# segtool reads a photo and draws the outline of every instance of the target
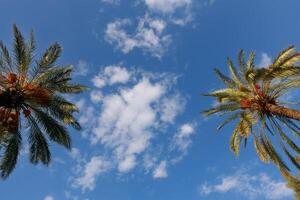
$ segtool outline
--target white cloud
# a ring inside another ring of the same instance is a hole
[[[193,20],[194,13],[192,10],[192,6],[194,2],[191,0],[144,0],[146,5],[149,9],[150,11],[154,11],[155,14],[161,14],[160,16],[172,24],[183,26],[187,24]]]
[[[86,76],[88,74],[89,70],[89,66],[87,62],[83,60],[79,60],[77,65],[75,67],[75,71],[74,75],[81,76]]]
[[[167,34],[163,34],[166,28],[166,22],[160,19],[156,19],[152,18],[147,15],[146,14],[143,18],[139,18],[136,30],[131,34],[125,28],[133,24],[132,20],[126,19],[120,19],[115,21],[108,24],[105,33],[105,37],[107,41],[111,44],[115,44],[117,49],[119,49],[126,54],[130,52],[136,48],[141,49],[145,53],[150,53],[152,56],[160,58],[164,53],[166,49],[171,41],[171,36]]]
[[[105,68],[104,73],[109,79],[108,81],[110,85],[112,85],[116,83],[126,83],[130,78],[130,74],[127,70],[126,68],[122,68],[118,66],[109,66]]]
[[[95,87],[100,88],[101,88],[107,85],[111,85],[119,83],[125,83],[128,81],[129,81],[131,75],[127,69],[123,67],[116,65],[109,65],[111,66],[106,66],[103,71],[98,74],[100,75],[95,76],[92,80],[93,83]]]
[[[161,120],[165,122],[173,123],[176,116],[178,116],[179,113],[181,113],[185,105],[185,100],[178,94],[176,94],[171,97],[167,97],[162,100],[161,108]]]
[[[70,155],[73,159],[78,160],[80,160],[82,156],[80,150],[77,148],[73,147],[71,150]]]
[[[177,77],[173,74],[163,73],[156,74],[135,69],[130,70],[120,66],[114,67],[109,66],[102,69],[96,77],[102,80],[104,84],[91,90],[90,99],[80,100],[77,104],[84,112],[80,113],[79,120],[84,128],[84,136],[90,140],[93,149],[99,147],[105,156],[105,160],[111,165],[108,168],[116,170],[122,175],[132,172],[138,167],[144,169],[146,173],[151,173],[154,178],[162,178],[167,177],[167,162],[169,167],[176,163],[170,161],[178,152],[182,154],[188,148],[183,145],[190,146],[189,138],[194,130],[194,125],[190,123],[180,126],[177,121],[177,117],[183,112],[185,104],[185,100],[176,88]],[[74,173],[80,174],[80,177],[75,178],[77,187],[81,187],[84,190],[94,190],[96,178],[110,169],[103,170],[91,179],[92,175],[87,174],[87,165],[85,159],[79,159]],[[73,157],[82,157],[76,149],[72,151]],[[159,139],[161,135],[167,135],[171,138]],[[157,151],[157,145],[164,149],[164,152]],[[172,151],[170,141],[174,143]],[[176,137],[172,134],[166,134],[176,132]],[[100,155],[96,152],[96,157]]]
[[[104,158],[100,156],[95,156],[91,158],[91,160],[87,163],[85,164],[83,172],[81,175],[81,176],[75,178],[73,182],[73,186],[75,187],[79,187],[84,191],[88,190],[92,190],[94,189],[97,176],[111,169],[111,163]]]
[[[134,71],[127,71],[127,74],[131,74],[131,79],[126,81],[126,86],[117,87],[110,92],[103,93],[103,97],[99,109],[100,111],[98,116],[93,115],[97,120],[90,136],[92,144],[100,143],[112,152],[118,171],[122,173],[128,172],[135,168],[139,161],[139,157],[145,153],[147,149],[151,148],[151,140],[156,136],[158,131],[163,131],[162,127],[167,127],[172,124],[184,107],[183,98],[178,92],[173,92],[177,77],[169,74],[162,74],[158,76],[150,73]],[[104,77],[110,70],[104,69],[97,77]],[[171,103],[167,107],[167,102]]]
[[[166,168],[167,167],[167,163],[164,159],[164,161],[161,161],[159,165],[154,169],[153,173],[153,177],[156,178],[166,178],[168,176]]]
[[[127,171],[133,168],[135,165],[136,154],[143,152],[147,147],[151,138],[151,133],[149,129],[154,126],[156,119],[156,112],[151,105],[158,102],[164,92],[164,87],[159,84],[152,84],[148,79],[144,78],[137,83],[133,88],[121,90],[119,94],[114,94],[104,97],[102,111],[98,122],[99,126],[95,127],[93,131],[92,142],[96,144],[99,140],[103,144],[111,148],[115,149],[115,155],[119,161],[119,172]]]
[[[92,81],[95,87],[100,88],[104,87],[106,83],[104,79],[102,77],[96,76],[92,79]]]
[[[69,191],[67,191],[66,190],[65,195],[66,200],[79,200],[79,197],[74,195]]]
[[[53,196],[48,195],[43,199],[46,200],[54,200]]]
[[[103,95],[101,91],[97,90],[93,90],[92,92],[91,90],[90,97],[91,101],[95,103],[97,103],[101,102],[102,98],[103,100]]]
[[[80,110],[85,112],[81,112],[79,116],[78,121],[81,125],[83,128],[81,132],[80,133],[82,136],[86,138],[90,133],[90,129],[93,127],[97,120],[96,121],[95,115],[96,117],[96,112],[95,108],[90,102],[85,99],[80,99],[76,104],[76,105],[79,109]],[[94,102],[98,100],[96,97],[92,96],[90,98],[92,102]],[[97,92],[97,89],[95,92],[94,89],[91,93],[91,94]]]
[[[190,123],[186,123],[181,126],[179,130],[173,137],[171,145],[171,150],[176,152],[177,154],[177,156],[171,160],[173,161],[171,162],[175,163],[181,160],[187,154],[188,150],[188,149],[192,143],[191,137],[194,133],[195,135],[195,124]]]
[[[260,68],[267,67],[271,64],[272,64],[272,60],[270,56],[268,54],[264,53],[261,54],[261,59],[258,65],[256,66]]]
[[[192,3],[192,0],[145,0],[146,5],[151,9],[157,11],[165,13],[171,13],[175,11],[176,9],[181,8],[188,6]]]
[[[122,160],[119,163],[119,164],[118,168],[119,172],[127,172],[134,168],[136,164],[136,157],[134,155],[131,155],[127,156]]]
[[[245,198],[250,199],[261,199],[263,198],[267,200],[274,200],[290,198],[293,196],[293,191],[286,187],[286,183],[282,181],[277,181],[272,179],[271,177],[264,173],[252,175],[244,171],[239,171],[235,173],[235,174],[223,177],[219,183],[213,184],[209,184],[207,183],[203,184],[199,187],[199,191],[201,195],[208,195],[212,193],[221,193],[234,192],[244,196]]]

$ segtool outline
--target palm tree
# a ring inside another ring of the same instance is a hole
[[[227,119],[217,128],[219,130],[230,122],[237,121],[231,137],[230,146],[233,152],[238,156],[241,143],[247,144],[247,140],[252,136],[257,154],[262,161],[267,163],[271,161],[278,166],[280,170],[285,172],[285,174],[290,173],[291,169],[287,164],[288,159],[299,171],[300,167],[300,148],[295,141],[300,139],[300,127],[298,123],[300,120],[300,111],[292,108],[292,104],[297,104],[297,102],[286,102],[284,101],[287,94],[300,86],[300,68],[297,64],[300,60],[300,53],[296,51],[294,47],[290,46],[279,54],[272,64],[263,68],[256,68],[254,63],[255,55],[252,51],[247,61],[245,61],[244,51],[240,51],[238,58],[238,69],[235,68],[233,62],[228,58],[229,69],[231,76],[226,76],[217,69],[215,69],[216,75],[225,83],[225,88],[211,92],[205,95],[216,98],[217,103],[213,108],[203,111],[204,116],[209,116],[214,114],[229,115]],[[283,152],[287,157],[282,157]]]
[[[6,46],[0,41],[0,137],[1,151],[2,155],[0,165],[0,174],[2,178],[7,178],[15,167],[21,147],[23,134],[28,134],[29,150],[29,158],[32,164],[40,163],[48,165],[51,159],[51,155],[48,144],[48,140],[54,141],[70,150],[71,144],[71,140],[67,130],[64,124],[73,126],[76,130],[81,128],[73,115],[78,110],[77,106],[65,99],[62,94],[75,93],[79,93],[85,90],[84,86],[71,83],[72,66],[56,66],[55,63],[61,53],[62,49],[59,44],[55,43],[50,46],[45,52],[40,59],[34,61],[35,41],[31,30],[29,42],[26,42],[15,24],[13,27],[14,40],[13,45],[13,56],[11,56]],[[21,134],[22,127],[27,129]],[[49,136],[46,139],[45,135]]]

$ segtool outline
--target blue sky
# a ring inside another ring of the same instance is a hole
[[[51,144],[53,159],[50,166],[32,165],[28,162],[25,143],[16,169],[8,179],[0,182],[0,190],[1,198],[7,200],[29,199],[34,200],[166,200],[185,200],[292,199],[292,193],[285,186],[274,166],[262,164],[256,157],[252,142],[243,151],[238,159],[229,151],[230,125],[218,134],[215,130],[219,117],[204,119],[198,112],[214,104],[211,99],[199,95],[222,86],[213,73],[214,66],[226,71],[226,56],[234,58],[242,47],[247,53],[253,50],[257,53],[257,65],[264,65],[270,62],[277,52],[291,44],[300,45],[300,28],[296,25],[300,16],[299,10],[300,2],[293,0],[254,0],[250,1],[232,0],[79,0],[0,0],[0,38],[7,44],[11,44],[11,34],[12,24],[16,23],[23,33],[27,36],[30,29],[34,30],[38,46],[37,55],[41,54],[48,45],[56,41],[62,45],[64,50],[58,64],[72,64],[75,68],[74,80],[90,87],[90,90],[81,95],[68,97],[82,109],[78,117],[84,128],[80,133],[70,129],[73,140],[73,150],[69,152],[55,144]]]

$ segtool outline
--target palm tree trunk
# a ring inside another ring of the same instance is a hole
[[[272,104],[267,104],[266,107],[269,112],[274,115],[282,116],[286,117],[300,121],[300,112],[299,110],[295,110],[290,108],[287,108],[285,107]]]

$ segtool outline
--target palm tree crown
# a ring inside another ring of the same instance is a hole
[[[300,128],[297,123],[300,119],[300,112],[291,108],[286,107],[287,104],[296,102],[284,102],[284,96],[293,89],[300,87],[300,68],[297,64],[300,59],[300,53],[296,51],[292,45],[279,54],[272,64],[263,68],[256,68],[254,64],[255,55],[252,52],[246,62],[244,58],[244,52],[240,50],[238,62],[239,68],[235,68],[233,62],[228,58],[229,69],[231,77],[222,74],[219,70],[215,69],[216,74],[224,83],[226,88],[214,91],[205,95],[215,97],[218,103],[212,108],[203,112],[204,115],[208,116],[213,114],[230,115],[217,129],[220,129],[232,121],[237,120],[237,123],[233,131],[231,138],[230,146],[233,152],[237,155],[239,154],[240,145],[242,142],[246,145],[248,139],[252,134],[256,151],[260,159],[265,162],[271,161],[286,173],[290,171],[285,159],[280,156],[278,146],[296,168],[300,169],[300,164],[299,159],[300,149],[294,140],[300,138]],[[279,145],[273,145],[275,141]]]
[[[13,27],[14,38],[13,49],[13,58],[10,54],[6,46],[0,41],[0,141],[2,154],[2,159],[0,165],[0,174],[2,178],[6,178],[13,170],[16,164],[22,141],[21,130],[23,118],[27,123],[28,131],[29,153],[29,158],[32,163],[36,164],[40,162],[47,165],[50,162],[51,156],[48,145],[48,139],[45,137],[45,133],[49,139],[70,149],[71,145],[71,139],[64,124],[71,125],[78,130],[81,127],[72,114],[78,110],[77,106],[65,99],[61,94],[70,93],[81,93],[86,87],[79,85],[70,83],[71,80],[72,66],[55,66],[56,59],[61,55],[62,48],[56,43],[50,46],[45,52],[40,59],[34,61],[35,42],[33,34],[31,31],[29,42],[25,42],[21,33],[15,25]]]

